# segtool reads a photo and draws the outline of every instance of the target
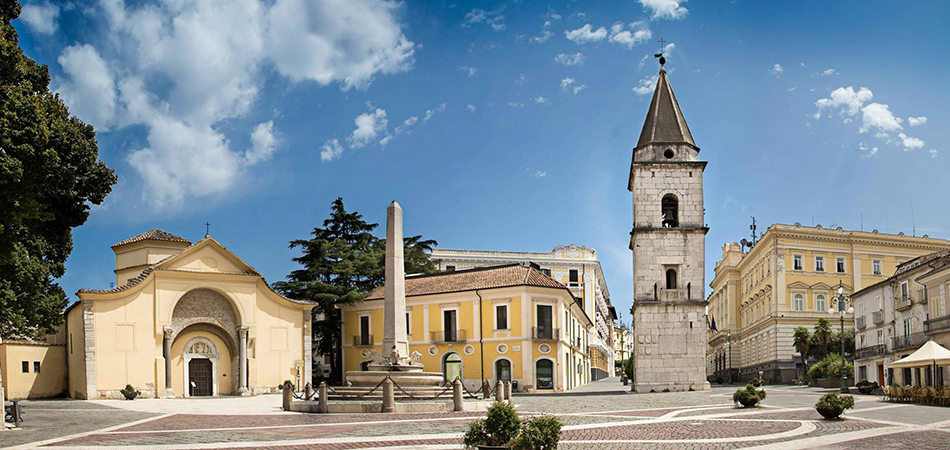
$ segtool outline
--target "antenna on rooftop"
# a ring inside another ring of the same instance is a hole
[[[913,204],[912,196],[910,196],[910,206],[912,218],[912,224],[913,236],[916,237],[916,233],[915,218]]]

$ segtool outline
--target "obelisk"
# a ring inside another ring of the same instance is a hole
[[[406,323],[405,275],[404,262],[404,249],[402,215],[402,209],[397,202],[393,201],[387,208],[387,224],[385,266],[384,328],[383,345],[383,355],[390,357],[395,349],[401,359],[410,357],[409,352]],[[400,364],[401,361],[390,361],[391,364]]]

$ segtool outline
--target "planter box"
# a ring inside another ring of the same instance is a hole
[[[810,383],[811,386],[825,388],[840,388],[841,384],[840,378],[826,378],[822,379],[814,380]],[[853,377],[847,378],[847,384],[849,388],[856,389],[853,387],[855,382]]]

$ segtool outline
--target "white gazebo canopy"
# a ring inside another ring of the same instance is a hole
[[[946,366],[950,365],[950,350],[938,344],[932,340],[931,339],[912,354],[888,365],[889,368],[910,368],[919,367]]]

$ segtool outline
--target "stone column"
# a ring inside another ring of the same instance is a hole
[[[164,396],[167,398],[174,398],[175,396],[172,386],[172,368],[171,355],[172,337],[174,330],[172,327],[166,326],[163,330],[164,334],[163,341],[163,354],[165,366],[165,389]]]
[[[405,318],[406,312],[404,254],[402,217],[403,213],[402,209],[397,202],[393,201],[387,208],[387,224],[385,266],[384,334],[382,351],[384,355],[391,355],[394,346],[400,357],[404,358],[409,356],[408,339]],[[399,361],[391,361],[391,364],[399,364]]]
[[[247,377],[247,348],[248,326],[242,326],[238,328],[239,334],[239,384],[238,393],[241,395],[249,395]]]

